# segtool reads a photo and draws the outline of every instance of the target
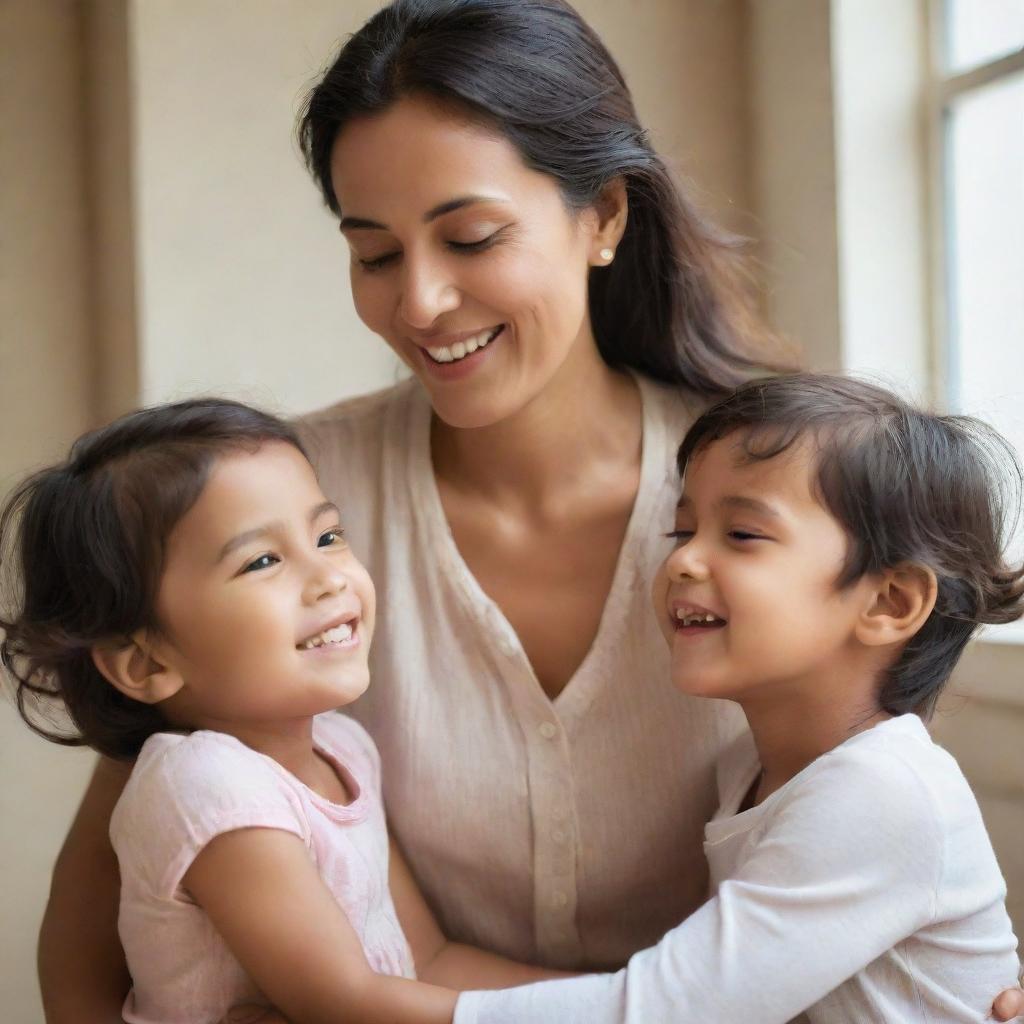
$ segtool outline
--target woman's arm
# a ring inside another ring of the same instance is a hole
[[[131,984],[117,932],[117,918],[120,884],[117,861],[108,836],[109,819],[130,772],[130,767],[101,757],[55,865],[49,899],[40,932],[38,966],[46,1024],[120,1024],[123,1002]]]
[[[301,840],[291,833],[267,828],[247,828],[218,835],[200,851],[185,874],[182,883],[210,918],[238,960],[270,1002],[294,1024],[450,1024],[457,993],[434,985],[375,973],[367,962],[358,936],[317,872]]]
[[[432,912],[428,906],[401,850],[392,838],[390,845],[389,886],[399,919],[413,954],[418,977],[422,980],[457,989],[492,989],[509,987],[535,981],[571,976],[567,973],[520,963],[467,945],[448,941],[441,931]]]

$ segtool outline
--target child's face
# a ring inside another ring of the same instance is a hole
[[[689,464],[676,517],[677,547],[667,558],[654,585],[654,609],[671,648],[673,681],[683,692],[734,699],[752,698],[770,686],[819,686],[825,672],[836,678],[858,646],[853,627],[870,600],[872,580],[865,578],[840,591],[836,584],[847,550],[847,538],[841,526],[811,492],[812,453],[809,444],[798,444],[774,459],[748,463],[738,457],[736,433],[707,446]]]
[[[260,725],[301,718],[349,703],[364,691],[368,683],[368,652],[374,624],[375,596],[371,580],[342,537],[338,510],[325,499],[309,462],[291,445],[271,441],[254,452],[231,453],[218,460],[200,497],[171,533],[157,603],[161,634],[157,652],[185,682],[167,709],[190,726],[229,729],[232,724]]]

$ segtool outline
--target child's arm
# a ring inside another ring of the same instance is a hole
[[[256,985],[293,1024],[450,1024],[457,993],[433,985],[375,973],[367,963],[359,938],[317,872],[299,837],[276,829],[247,828],[218,835],[200,851],[185,874],[182,883],[205,912]]]
[[[751,857],[714,897],[652,948],[634,955],[627,968],[613,975],[583,977],[494,992],[467,993],[459,998],[454,1024],[647,1024],[651,1021],[757,1020],[760,1024],[784,1024],[935,918],[946,853],[938,811],[917,779],[881,757],[873,764],[852,764],[835,757],[761,826],[765,831]],[[997,986],[1014,984],[1013,937],[1005,927],[977,940],[999,968],[970,992],[957,992],[964,976],[948,979],[948,998],[963,1007],[956,1020],[984,1014]],[[1000,880],[988,871],[964,872],[955,895],[967,897],[967,905],[998,905]]]
[[[390,844],[389,885],[401,925],[412,950],[418,976],[421,980],[458,989],[488,989],[509,987],[535,981],[571,976],[566,972],[547,969],[512,961],[498,955],[462,944],[448,941],[441,931],[414,878],[401,850],[392,837]]]

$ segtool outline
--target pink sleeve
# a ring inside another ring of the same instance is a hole
[[[133,876],[156,896],[165,899],[180,897],[180,881],[200,851],[219,834],[246,828],[272,828],[290,832],[308,842],[309,830],[298,794],[272,762],[225,734],[203,731],[189,735],[159,734],[147,741],[111,822],[111,837],[121,865],[122,877]]]

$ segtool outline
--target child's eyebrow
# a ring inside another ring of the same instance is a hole
[[[729,508],[752,512],[776,519],[781,518],[779,510],[770,504],[759,499],[742,495],[728,495],[715,502],[718,507]],[[677,504],[677,510],[690,510],[694,504],[692,499],[687,494],[682,494]]]
[[[253,541],[276,531],[280,531],[284,525],[281,520],[276,520],[243,532],[228,540],[221,549],[216,560],[217,565],[236,550]],[[331,512],[340,517],[340,511],[334,503],[329,501],[324,501],[313,508],[308,515],[308,520],[311,524],[327,512]]]

